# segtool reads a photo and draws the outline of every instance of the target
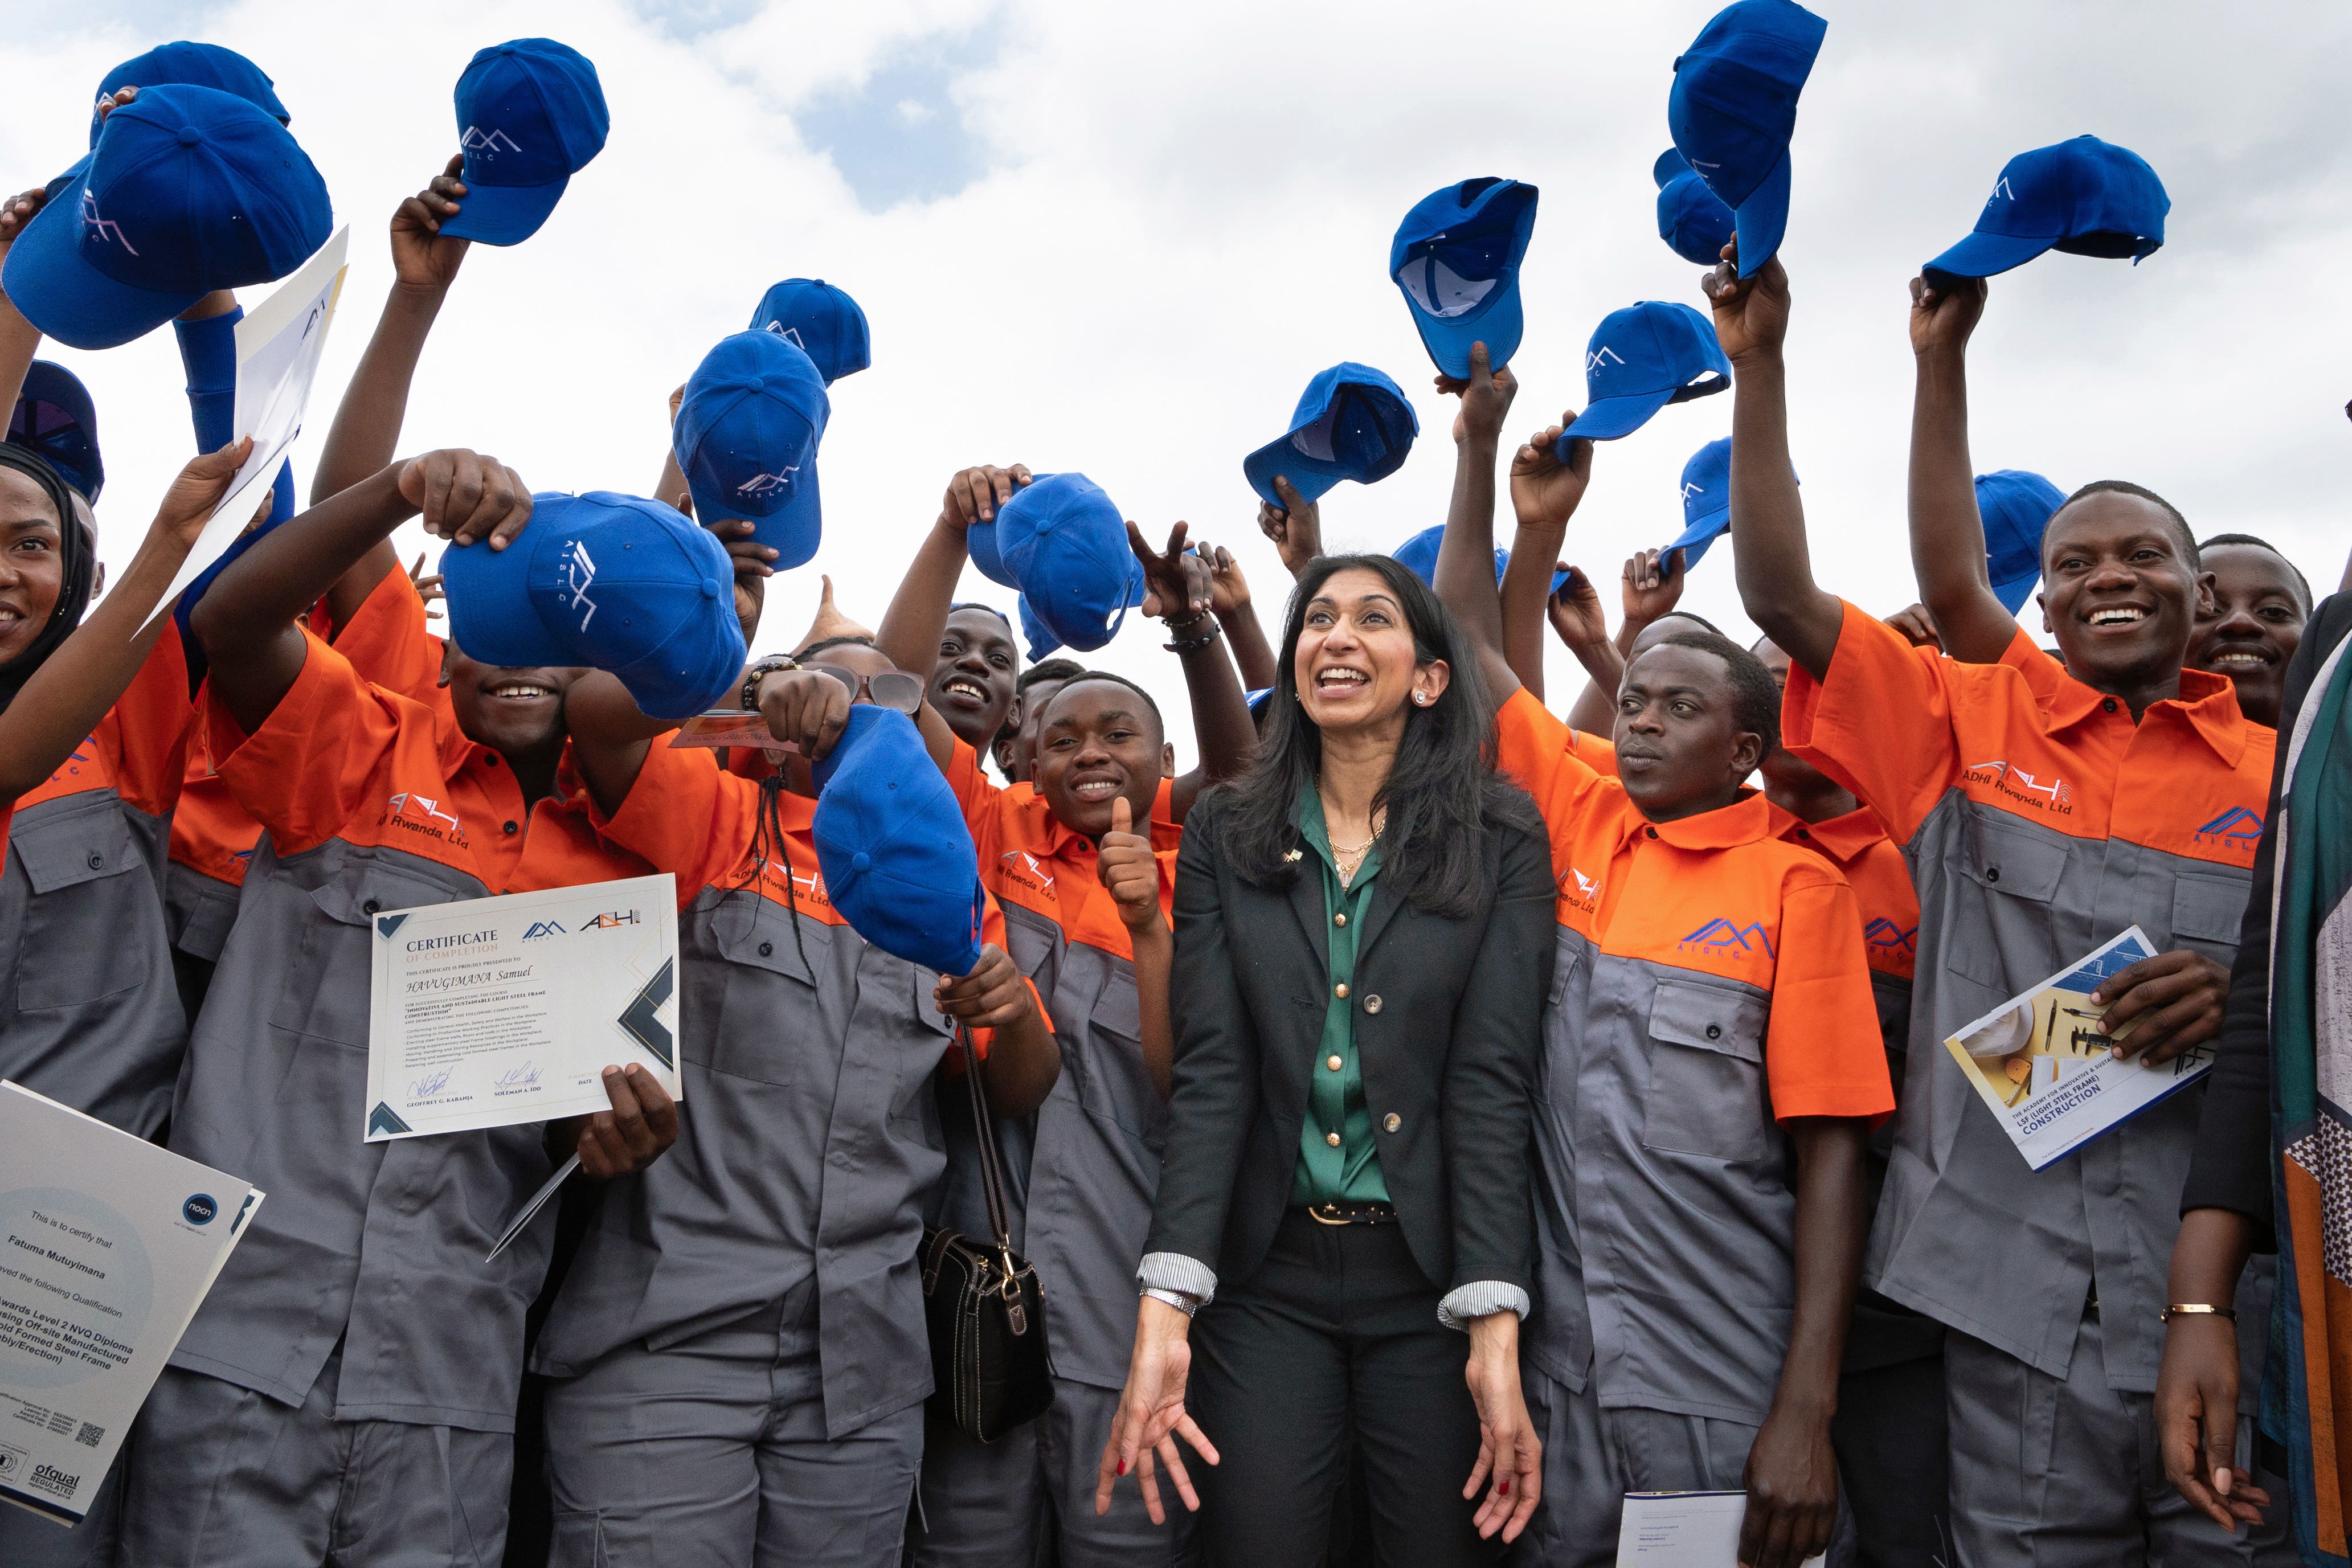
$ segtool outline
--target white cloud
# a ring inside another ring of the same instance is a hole
[[[656,6],[437,0],[370,9],[250,0],[207,11],[201,36],[246,50],[268,68],[354,234],[352,270],[324,382],[338,388],[366,339],[388,279],[382,225],[451,149],[450,88],[475,47],[529,33],[557,35],[596,60],[613,107],[613,140],[533,241],[470,256],[426,354],[401,448],[467,444],[499,454],[541,488],[641,488],[658,471],[667,392],[778,277],[820,275],[851,290],[874,323],[875,368],[839,383],[824,453],[826,543],[815,564],[775,584],[764,644],[796,635],[828,570],[850,612],[876,622],[952,469],[981,459],[1086,470],[1149,529],[1180,518],[1240,553],[1271,622],[1286,584],[1239,471],[1242,455],[1278,434],[1305,380],[1341,358],[1381,365],[1414,395],[1424,434],[1402,474],[1327,498],[1329,542],[1384,549],[1443,517],[1452,473],[1451,417],[1383,264],[1394,223],[1424,193],[1471,174],[1508,174],[1540,185],[1515,429],[1580,405],[1583,340],[1606,311],[1643,297],[1699,302],[1696,272],[1655,239],[1648,167],[1663,147],[1670,64],[1710,5],[1459,6],[1438,26],[1425,6],[1211,3],[1170,9],[916,0],[842,7],[794,0],[700,31]],[[2320,281],[2352,222],[2334,77],[2352,17],[2331,10],[2006,1],[1954,13],[1893,5],[1837,9],[1799,120],[1788,259],[1798,302],[1790,350],[1795,449],[1823,581],[1882,611],[1913,597],[1902,516],[1910,378],[1904,283],[1921,261],[1966,232],[1998,168],[2012,153],[2087,130],[2142,152],[2173,194],[2168,246],[2141,267],[2053,256],[1997,281],[1974,364],[1977,465],[2039,468],[2061,485],[2129,476],[2174,498],[2201,532],[2242,528],[2273,538],[2328,584],[2343,559],[2341,335]],[[792,116],[938,49],[979,177],[951,196],[870,210]],[[106,554],[120,568],[190,441],[170,333],[101,356],[60,351],[98,396],[109,461]],[[1606,582],[1627,553],[1673,535],[1681,462],[1729,426],[1729,397],[1675,407],[1602,454],[1569,553]],[[0,150],[17,186],[46,179],[79,152],[89,89],[113,61],[171,35],[113,26],[19,42]],[[1132,625],[1102,657],[1181,709],[1181,682],[1155,629]],[[1716,551],[1692,584],[1690,607],[1739,623],[1727,552]],[[306,483],[327,410],[298,455]]]

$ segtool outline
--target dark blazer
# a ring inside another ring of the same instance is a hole
[[[1544,1005],[1555,963],[1555,894],[1547,843],[1531,831],[1490,829],[1485,851],[1497,865],[1496,895],[1480,917],[1454,920],[1424,914],[1402,902],[1384,870],[1360,935],[1352,998],[1356,1039],[1383,1178],[1413,1258],[1441,1291],[1480,1281],[1503,1281],[1532,1291],[1531,1106]],[[1173,1097],[1149,1250],[1179,1253],[1212,1265],[1224,1286],[1242,1284],[1265,1259],[1289,1202],[1330,985],[1322,886],[1311,849],[1289,888],[1261,887],[1240,877],[1221,847],[1226,791],[1211,791],[1186,821],[1174,891]]]

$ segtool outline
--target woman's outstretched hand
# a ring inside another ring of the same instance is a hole
[[[1499,1530],[1504,1542],[1515,1541],[1527,1526],[1539,1500],[1542,1482],[1541,1445],[1526,1407],[1519,1375],[1517,1346],[1519,1319],[1508,1310],[1471,1320],[1467,1327],[1472,1346],[1465,1377],[1478,1414],[1481,1441],[1478,1458],[1462,1493],[1465,1500],[1475,1497],[1483,1483],[1493,1482],[1473,1521],[1482,1540],[1493,1538]]]
[[[1198,1511],[1199,1500],[1174,1439],[1181,1436],[1201,1458],[1214,1466],[1220,1456],[1186,1411],[1184,1401],[1190,1364],[1189,1316],[1165,1302],[1148,1297],[1139,1300],[1136,1339],[1128,1378],[1100,1464],[1096,1503],[1097,1516],[1108,1513],[1117,1479],[1135,1471],[1150,1517],[1156,1525],[1167,1519],[1155,1474],[1155,1453],[1188,1510]]]

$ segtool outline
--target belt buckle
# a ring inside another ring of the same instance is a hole
[[[1326,1210],[1332,1211],[1336,1215],[1337,1204],[1327,1202],[1319,1205],[1310,1206],[1307,1212],[1318,1223],[1334,1227],[1343,1227],[1352,1222],[1344,1217],[1327,1217]]]

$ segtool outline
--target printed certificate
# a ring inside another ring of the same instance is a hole
[[[2210,1044],[2191,1047],[2167,1063],[2148,1069],[2137,1058],[2117,1060],[2109,1053],[2118,1040],[2100,1032],[2097,1022],[2105,1010],[2088,999],[2103,981],[2153,955],[2144,934],[2136,925],[2073,966],[1959,1030],[1944,1043],[2032,1169],[2040,1171],[2100,1134],[2195,1082],[2210,1070],[2215,1051]]]
[[[610,1109],[601,1070],[635,1061],[647,1069],[674,1099],[683,1098],[676,1051],[677,930],[674,876],[665,874],[381,913],[374,917],[365,1140],[376,1141],[555,1119]]]
[[[263,1196],[245,1182],[168,1152],[11,1082],[0,1082],[0,1498],[71,1525],[82,1520],[147,1396]]]
[[[1616,1561],[1617,1568],[1737,1568],[1739,1534],[1744,1522],[1747,1496],[1741,1491],[1632,1492],[1624,1497]],[[1826,1554],[1807,1558],[1802,1568],[1819,1568]]]

